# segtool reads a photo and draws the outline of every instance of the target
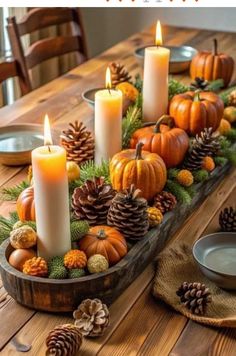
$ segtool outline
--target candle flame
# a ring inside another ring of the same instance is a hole
[[[161,46],[163,44],[162,35],[162,30],[161,25],[159,20],[157,21],[156,30],[156,46]]]
[[[48,115],[46,113],[44,120],[44,145],[52,145],[52,140],[50,126]]]
[[[112,87],[111,76],[111,72],[109,67],[107,67],[106,72],[106,87],[107,89],[111,89]]]

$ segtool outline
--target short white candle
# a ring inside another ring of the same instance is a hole
[[[168,82],[169,64],[170,50],[159,46],[162,44],[162,39],[160,22],[158,21],[157,25],[156,38],[156,46],[145,48],[144,67],[143,94],[143,117],[144,121],[149,122],[155,122],[163,115],[167,113],[168,105]]]
[[[53,146],[49,139],[46,145],[38,148],[32,151],[32,162],[34,185],[34,193],[38,242],[37,247],[39,256],[44,258],[47,260],[54,256],[61,256],[71,249],[70,226],[69,200],[68,185],[68,180],[66,168],[66,151],[61,146]],[[49,126],[47,116],[45,119],[45,128]]]
[[[122,92],[118,90],[109,89],[111,87],[110,70],[108,67],[106,77],[106,84],[108,89],[100,90],[95,95],[95,163],[100,164],[102,160],[108,160],[112,158],[114,154],[118,153],[122,148]]]

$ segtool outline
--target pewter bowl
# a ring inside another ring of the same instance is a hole
[[[189,69],[190,65],[191,62],[193,58],[198,52],[195,48],[188,46],[166,46],[164,47],[170,49],[170,66],[169,71],[171,74],[175,74],[183,72]],[[142,46],[144,47],[137,48],[135,51],[135,55],[141,65],[143,66],[144,60],[144,56],[145,48],[150,46]]]
[[[236,233],[226,232],[220,232],[204,236],[200,240],[196,241],[193,247],[193,255],[201,270],[204,275],[218,286],[222,288],[227,289],[236,290]]]

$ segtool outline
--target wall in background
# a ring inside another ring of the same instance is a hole
[[[183,27],[191,27],[215,30],[231,31],[235,33],[236,29],[235,21],[236,15],[236,8],[151,8],[137,8],[133,9],[129,8],[85,8],[81,10],[84,17],[84,21],[88,42],[90,56],[94,56],[134,33],[143,29],[154,22],[159,19],[166,24],[175,25]]]

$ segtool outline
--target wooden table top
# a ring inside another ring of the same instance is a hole
[[[130,355],[173,356],[182,355],[211,356],[236,355],[236,329],[215,329],[197,324],[189,320],[172,310],[161,302],[154,300],[151,294],[152,282],[154,274],[153,266],[149,265],[143,272],[129,287],[110,308],[111,318],[111,324],[104,336],[95,340],[85,339],[80,354],[84,356],[101,355],[126,356]],[[139,46],[151,43],[154,37],[154,27],[141,33],[136,34],[70,72],[22,98],[12,105],[0,110],[0,124],[4,125],[16,123],[42,123],[44,114],[48,113],[54,127],[61,129],[74,119],[82,120],[89,128],[93,129],[93,112],[81,98],[81,93],[86,89],[103,85],[105,69],[109,61],[120,61],[125,64],[131,73],[135,74],[141,71],[133,55],[134,49]],[[72,322],[71,315],[56,315],[39,312],[25,308],[18,304],[8,295],[0,283],[0,318],[1,322],[0,343],[1,355],[21,355],[14,347],[14,341],[33,346],[28,355],[37,356],[45,355],[45,339],[49,331],[59,324]],[[232,169],[229,175],[223,180],[214,193],[209,196],[202,205],[188,220],[172,239],[192,243],[204,234],[216,231],[218,224],[218,215],[222,207],[230,205],[235,202],[236,192],[236,171]],[[200,49],[210,49],[212,40],[215,36],[219,41],[220,49],[229,53],[236,58],[236,34],[169,27],[164,27],[164,35],[165,43],[169,45],[177,45],[188,44]],[[19,167],[15,168],[0,166],[0,187],[9,186],[19,182],[26,177],[26,168]],[[0,202],[0,214],[7,215],[14,207],[14,203]],[[186,82],[190,82],[186,74],[176,77]]]

